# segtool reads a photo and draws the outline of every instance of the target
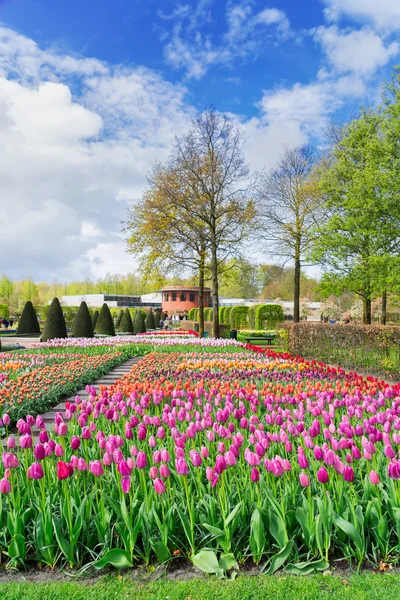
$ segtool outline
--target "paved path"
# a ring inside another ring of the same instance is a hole
[[[128,360],[105,375],[100,379],[92,383],[88,384],[90,387],[111,386],[124,375],[130,372],[133,366],[139,362],[142,357],[135,357]],[[50,410],[42,414],[47,427],[48,427],[54,422],[54,418],[57,413],[65,411],[67,402],[74,403],[77,395],[84,401],[88,398],[88,394],[85,388],[80,390],[74,395],[64,399]],[[35,425],[32,428],[32,434],[34,439],[34,443],[37,443],[38,439],[38,430]]]

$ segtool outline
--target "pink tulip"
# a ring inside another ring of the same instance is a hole
[[[168,462],[172,459],[170,459],[170,455],[168,451],[169,450],[163,449],[161,451],[161,458],[162,462]]]
[[[371,471],[369,475],[370,480],[373,485],[377,485],[380,483],[380,479],[378,474],[376,471],[372,470]]]
[[[28,467],[27,472],[27,476],[29,479],[33,479],[35,480],[40,479],[44,477],[44,472],[42,467],[40,463],[34,462]]]
[[[353,482],[354,480],[354,471],[352,467],[350,466],[345,466],[343,470],[343,477],[345,481],[349,482]]]
[[[6,426],[10,425],[11,420],[8,414],[4,414],[2,417],[2,421],[4,425],[4,426],[8,427]]]
[[[81,456],[78,460],[76,468],[80,471],[86,471],[88,470],[88,466],[86,460],[82,457]]]
[[[395,458],[396,455],[391,445],[386,445],[384,449],[385,456],[389,459],[391,459]]]
[[[57,443],[54,450],[56,458],[57,457],[62,457],[64,454],[64,450],[62,445]]]
[[[137,467],[140,469],[144,469],[147,465],[147,457],[145,453],[141,451],[141,452],[138,453],[136,461]]]
[[[257,468],[255,467],[253,467],[251,471],[251,481],[254,482],[258,482],[260,478],[260,474]]]
[[[129,493],[129,492],[131,485],[131,481],[130,477],[127,476],[123,476],[121,480],[121,484],[122,490],[125,494]]]
[[[4,452],[2,456],[2,458],[3,464],[5,468],[15,468],[19,466],[19,461],[17,457],[12,453]]]
[[[317,472],[317,478],[320,483],[324,484],[328,482],[329,480],[329,475],[327,470],[325,467],[321,466],[319,470]]]
[[[98,477],[104,474],[104,470],[102,464],[99,460],[94,460],[96,461],[91,461],[89,464],[89,469],[92,474],[97,477]]]
[[[189,473],[189,469],[185,459],[183,458],[179,458],[175,460],[175,466],[176,470],[179,475],[187,476]]]
[[[310,481],[308,475],[304,473],[300,473],[299,477],[301,486],[303,487],[307,487],[310,486]]]
[[[164,478],[168,478],[170,475],[170,471],[167,465],[166,464],[162,464],[160,467],[159,472],[160,470],[160,476]]]
[[[160,478],[156,478],[154,481],[154,489],[157,494],[163,494],[165,491],[165,483]]]
[[[33,443],[31,434],[25,434],[20,437],[20,447],[23,449],[28,449],[32,448]]]
[[[124,459],[123,459],[118,463],[117,468],[118,472],[123,476],[130,476],[131,472],[131,470],[126,460]]]
[[[0,493],[3,494],[7,494],[11,493],[11,485],[8,479],[4,478],[0,480]]]
[[[39,439],[40,443],[44,444],[48,442],[49,441],[49,437],[47,431],[45,430],[41,430],[39,435]]]
[[[72,436],[70,443],[70,446],[73,451],[79,449],[81,442],[80,438],[77,436]]]
[[[152,466],[149,470],[149,474],[150,478],[154,480],[155,479],[158,477],[158,468],[156,466]]]

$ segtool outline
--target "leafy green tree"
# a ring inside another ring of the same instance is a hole
[[[67,331],[65,319],[62,310],[59,300],[56,296],[52,302],[49,309],[43,331],[41,338],[42,341],[46,341],[57,338],[67,338]]]
[[[109,307],[105,302],[102,307],[97,321],[96,326],[95,333],[99,334],[111,336],[115,336],[115,331],[114,324]]]
[[[86,302],[82,301],[76,314],[74,318],[72,327],[73,337],[80,338],[94,338],[94,331],[92,321]]]
[[[27,301],[25,305],[21,316],[18,322],[17,335],[25,334],[40,334],[40,328],[37,316],[35,310],[31,301]]]
[[[125,308],[120,323],[120,331],[126,333],[133,333],[133,325],[131,316],[130,312],[128,308]]]
[[[374,298],[388,291],[400,273],[400,204],[397,191],[400,183],[398,139],[397,146],[387,133],[392,116],[384,110],[364,112],[341,130],[332,143],[331,154],[321,173],[320,187],[324,195],[328,218],[322,226],[315,228],[316,237],[312,254],[313,259],[321,263],[325,271],[320,289],[326,297],[332,293],[338,295],[345,290],[355,292],[363,300],[363,323],[371,324],[371,305]]]

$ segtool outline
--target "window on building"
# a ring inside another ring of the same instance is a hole
[[[185,302],[186,300],[186,294],[185,292],[181,292],[180,295],[180,300],[181,302]]]
[[[168,293],[164,293],[164,300],[167,301],[169,300],[169,295]]]
[[[172,301],[176,301],[177,300],[177,296],[176,292],[173,292],[172,295]]]
[[[190,302],[195,302],[196,300],[196,296],[195,292],[190,292]]]

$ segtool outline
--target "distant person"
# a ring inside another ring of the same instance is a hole
[[[13,319],[10,319],[9,324],[9,325],[12,329],[13,326],[13,322],[14,323]]]
[[[9,323],[6,318],[3,318],[2,323],[4,329],[7,329],[9,324]]]
[[[164,325],[164,321],[161,319],[160,318],[159,324],[159,328],[162,329],[163,329]]]
[[[169,325],[168,321],[168,317],[167,316],[165,320],[165,324],[164,326],[165,330],[168,330]]]

